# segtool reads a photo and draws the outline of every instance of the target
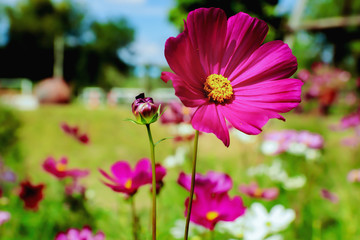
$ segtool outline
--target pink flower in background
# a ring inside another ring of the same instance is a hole
[[[331,192],[326,189],[321,189],[320,193],[323,198],[328,200],[332,202],[333,203],[338,203],[339,199],[337,195]]]
[[[175,101],[170,101],[172,102],[162,104],[161,106],[163,114],[160,119],[161,123],[166,124],[175,124],[186,123],[190,123],[191,119],[192,116],[195,111],[194,109],[185,107],[181,102]]]
[[[88,170],[74,169],[68,169],[68,161],[66,157],[62,157],[59,161],[55,160],[53,157],[49,157],[44,161],[43,166],[44,170],[51,174],[60,179],[67,177],[71,177],[75,179],[84,177],[88,175],[89,171]]]
[[[201,192],[206,192],[209,194],[220,194],[228,192],[232,187],[232,181],[229,175],[221,173],[210,171],[205,175],[202,175],[198,173],[196,174],[195,179],[195,186],[194,190],[195,194],[199,194]],[[178,184],[185,188],[188,191],[190,191],[191,183],[191,174],[187,175],[183,172],[181,172],[178,178]]]
[[[265,200],[273,200],[277,198],[279,194],[279,192],[278,188],[265,188],[263,189],[259,187],[257,183],[253,182],[248,185],[244,184],[243,184],[239,186],[239,190],[243,193],[250,197],[255,198],[261,198]]]
[[[106,238],[105,237],[104,233],[100,231],[93,235],[90,227],[83,227],[81,230],[72,228],[68,229],[67,232],[61,232],[56,235],[55,240],[103,240]]]
[[[220,221],[233,221],[244,214],[246,209],[243,204],[242,200],[239,196],[235,196],[232,200],[227,193],[219,194],[204,194],[194,199],[192,204],[192,208],[190,220],[195,223],[200,225],[210,230],[213,230],[216,224]],[[185,202],[186,209],[185,212],[186,217],[187,211],[189,198],[187,198]]]
[[[354,169],[350,171],[347,176],[347,180],[350,182],[360,182],[360,169]]]
[[[11,217],[10,213],[6,211],[0,211],[0,226],[5,223],[9,221]]]
[[[22,199],[24,203],[24,207],[25,209],[37,211],[39,206],[40,201],[44,198],[43,191],[46,185],[42,184],[34,185],[27,180],[20,183],[20,187],[21,187],[19,195],[20,199]]]
[[[297,62],[288,46],[281,41],[274,41],[261,45],[266,36],[268,29],[266,23],[261,20],[251,17],[244,13],[239,13],[227,19],[223,10],[215,8],[201,8],[189,13],[184,31],[175,38],[169,38],[165,45],[165,56],[170,67],[175,73],[163,72],[161,77],[164,82],[171,80],[176,94],[185,106],[197,109],[191,121],[194,128],[202,132],[213,133],[228,147],[230,143],[229,132],[226,121],[230,122],[235,128],[247,134],[253,135],[258,134],[262,131],[262,127],[272,118],[284,119],[279,113],[288,112],[298,105],[300,100],[302,81],[288,78],[297,70]]]
[[[90,140],[89,139],[88,135],[85,133],[79,133],[79,129],[78,126],[75,126],[73,127],[64,122],[60,124],[60,126],[65,133],[68,134],[76,139],[81,143],[86,144],[88,144]]]
[[[342,129],[346,129],[360,126],[360,110],[357,110],[359,111],[350,114],[342,118],[340,124],[340,128]]]
[[[125,161],[119,161],[112,165],[111,168],[112,176],[107,173],[101,169],[99,169],[100,173],[108,180],[112,183],[103,182],[106,186],[110,187],[113,191],[118,192],[124,193],[128,196],[132,196],[137,192],[138,188],[146,184],[150,184],[152,180],[152,176],[151,163],[148,158],[143,158],[138,161],[136,165],[134,170],[132,170],[129,163]],[[166,170],[158,165],[156,172],[158,174],[157,179],[160,185],[162,180],[166,173]]]

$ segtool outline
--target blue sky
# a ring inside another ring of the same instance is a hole
[[[175,4],[175,0],[72,0],[84,6],[90,16],[101,21],[105,21],[112,18],[125,17],[129,23],[135,30],[135,40],[130,49],[135,53],[134,55],[126,54],[126,52],[121,52],[121,56],[129,63],[139,66],[146,64],[167,65],[166,61],[163,54],[165,42],[168,37],[175,36],[178,34],[177,30],[167,20],[168,12]],[[279,0],[278,10],[279,14],[288,13],[291,9],[294,3],[294,0]],[[2,33],[6,30],[4,23],[0,25],[0,44],[4,41]],[[1,0],[2,3],[6,3],[10,5],[16,5],[14,4],[20,0]],[[62,1],[60,0],[52,0],[55,1]]]
[[[164,55],[164,46],[167,38],[178,34],[178,31],[168,22],[167,17],[169,9],[175,5],[174,0],[72,0],[84,6],[90,16],[101,21],[105,21],[114,18],[125,17],[131,27],[135,28],[135,40],[130,47],[134,55],[126,54],[126,52],[122,52],[121,55],[129,62],[136,65],[152,64],[159,65],[167,65]],[[6,22],[2,21],[0,25],[0,44],[5,42],[4,33],[6,30]],[[1,0],[2,3],[14,6],[20,0]],[[62,0],[54,0],[58,2]]]

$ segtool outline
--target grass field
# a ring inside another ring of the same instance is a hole
[[[134,165],[140,158],[149,157],[149,146],[145,127],[124,120],[132,117],[130,106],[92,110],[88,110],[81,106],[75,104],[66,106],[44,106],[35,111],[17,112],[23,124],[19,132],[21,161],[15,163],[11,158],[7,162],[18,174],[19,180],[29,177],[35,183],[46,182],[45,198],[38,212],[24,211],[15,193],[3,208],[12,213],[12,220],[0,227],[1,239],[11,240],[44,239],[52,239],[56,232],[67,227],[81,227],[87,224],[96,229],[101,229],[109,240],[115,239],[126,240],[131,239],[131,225],[130,206],[121,194],[115,193],[101,183],[98,167],[108,171],[111,164],[118,160],[128,160]],[[279,203],[296,211],[296,219],[283,234],[286,240],[296,239],[313,240],[325,239],[329,240],[342,239],[353,240],[360,239],[360,218],[358,207],[360,200],[360,184],[349,183],[345,178],[351,169],[359,168],[360,150],[342,146],[339,140],[349,132],[331,132],[329,126],[338,122],[340,117],[325,117],[307,114],[298,115],[291,113],[285,115],[286,122],[271,120],[264,128],[264,132],[283,129],[307,130],[321,134],[325,140],[325,147],[318,161],[310,162],[298,157],[287,155],[280,156],[287,171],[294,174],[304,174],[308,180],[303,188],[291,191],[281,190],[279,198],[271,202],[260,201],[268,208]],[[249,177],[246,173],[248,168],[264,163],[271,164],[276,157],[264,156],[259,150],[262,135],[255,137],[254,143],[244,143],[232,135],[229,149],[225,147],[213,134],[201,134],[199,145],[198,172],[205,173],[210,170],[228,173],[232,177],[234,184],[232,195],[241,195],[247,207],[254,201],[238,192],[238,185],[256,180],[265,187],[279,185],[264,177]],[[81,181],[87,186],[86,212],[72,211],[63,203],[64,199],[62,184],[43,170],[41,165],[47,156],[53,156],[57,159],[63,156],[68,157],[70,167],[90,169],[91,174]],[[188,193],[175,182],[181,170],[190,173],[190,158],[183,166],[170,169],[164,180],[165,186],[158,198],[158,239],[173,239],[169,232],[175,221],[183,217],[184,201]],[[144,188],[134,197],[140,218],[142,239],[150,239],[150,209],[151,199],[148,186]],[[82,145],[62,132],[60,128],[61,121],[80,126],[80,130],[89,134],[90,145]],[[167,155],[173,154],[178,145],[189,145],[193,143],[175,143],[170,139],[159,144],[156,149],[156,158],[161,164]],[[171,137],[171,127],[155,123],[152,128],[155,141],[165,137]],[[339,195],[340,202],[333,203],[322,198],[319,193],[323,187]],[[220,234],[216,234],[215,239],[230,239]],[[206,233],[203,239],[208,239]]]

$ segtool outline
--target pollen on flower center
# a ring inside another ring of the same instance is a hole
[[[57,163],[56,165],[56,169],[61,172],[62,172],[66,170],[66,164],[61,163]]]
[[[130,189],[132,185],[132,180],[130,179],[128,179],[125,184],[125,187],[126,189]]]
[[[218,74],[212,74],[207,77],[205,82],[204,85],[204,89],[207,96],[209,100],[211,100],[217,103],[222,103],[233,98],[233,89],[231,85],[229,80],[223,76]]]
[[[219,215],[219,213],[215,211],[209,211],[208,213],[207,211],[206,218],[207,220],[211,221],[218,217]]]

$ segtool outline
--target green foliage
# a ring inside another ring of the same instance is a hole
[[[10,151],[18,142],[18,132],[20,125],[20,121],[18,117],[11,110],[0,105],[0,156],[4,155]]]

